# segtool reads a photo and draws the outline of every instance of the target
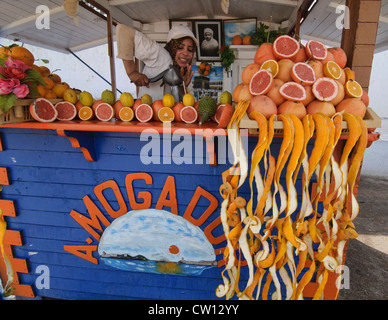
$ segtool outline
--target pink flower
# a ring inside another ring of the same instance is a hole
[[[8,78],[12,78],[21,80],[27,77],[27,75],[21,70],[16,68],[10,67],[4,67],[0,66],[0,74],[5,77]]]
[[[13,93],[18,97],[16,98],[22,98],[26,97],[29,92],[29,88],[28,87],[26,84],[21,84],[13,89]]]
[[[8,60],[5,61],[5,68],[4,66],[0,66],[0,74],[6,78],[13,78],[21,80],[27,77],[27,73],[26,75],[25,71],[32,68],[28,66],[23,62],[18,60],[13,60],[9,57],[8,56]]]
[[[17,60],[11,60],[13,59],[9,56],[7,60],[6,62],[5,60],[5,65],[8,67],[14,68],[19,70],[23,72],[24,72],[29,69],[32,69],[32,67],[26,65],[23,61]]]
[[[4,95],[7,94],[12,93],[15,88],[20,86],[20,81],[17,79],[4,79],[0,78],[0,94]]]

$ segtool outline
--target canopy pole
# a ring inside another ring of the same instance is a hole
[[[116,101],[116,77],[115,68],[114,49],[112,31],[112,19],[110,11],[108,9],[107,14],[107,23],[108,43],[108,51],[110,63],[111,76],[111,80],[112,92],[114,93],[115,99]]]

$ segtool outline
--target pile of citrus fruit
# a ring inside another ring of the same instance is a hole
[[[368,129],[363,118],[368,104],[368,98],[351,70],[346,67],[347,58],[342,49],[338,48],[327,49],[321,42],[310,40],[304,48],[294,39],[288,36],[279,36],[273,44],[265,43],[258,48],[253,63],[244,68],[241,82],[234,90],[233,99],[236,103],[235,111],[228,125],[228,138],[234,154],[234,165],[222,173],[220,192],[223,199],[220,212],[221,221],[227,244],[223,253],[224,270],[222,274],[223,283],[217,287],[216,296],[230,299],[235,295],[241,299],[302,299],[309,296],[315,299],[324,299],[327,294],[326,286],[330,281],[340,283],[347,241],[358,236],[353,222],[360,210],[354,191],[364,153],[368,143]],[[257,144],[250,155],[246,155],[239,132],[241,120],[245,112],[258,126]],[[283,134],[280,140],[280,147],[272,145],[275,132],[274,128],[275,120],[283,123]],[[250,192],[247,199],[239,196],[239,189],[247,180]],[[344,122],[348,129],[347,140],[340,140]],[[242,266],[248,273],[246,278],[241,276]],[[337,298],[340,286],[331,291]]]
[[[237,103],[242,100],[251,101],[247,112],[258,111],[268,117],[273,114],[291,113],[302,119],[306,114],[323,113],[331,117],[337,112],[343,111],[364,117],[370,101],[367,93],[356,80],[354,72],[346,67],[347,57],[344,51],[340,47],[328,48],[320,41],[310,40],[304,46],[288,35],[282,35],[277,38],[274,43],[264,43],[257,50],[253,62],[244,68],[242,75],[242,82],[235,87],[233,93],[233,100]]]

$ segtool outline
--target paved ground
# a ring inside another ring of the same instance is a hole
[[[388,177],[361,176],[357,198],[360,205],[360,211],[358,216],[355,220],[356,229],[359,234],[359,237],[350,241],[345,264],[349,269],[349,289],[343,289],[340,291],[339,300],[388,300],[388,191]]]

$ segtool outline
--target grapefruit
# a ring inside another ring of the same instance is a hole
[[[160,109],[164,107],[164,105],[162,99],[158,99],[160,100],[156,100],[152,103],[153,115],[153,120],[158,121],[159,121],[158,113]],[[182,105],[184,104],[180,103],[178,103]],[[135,107],[134,109],[136,109]]]
[[[305,99],[301,101],[306,107],[311,101],[315,100],[315,97],[312,92],[312,86],[306,86],[304,87],[306,91],[306,99]]]
[[[367,108],[369,105],[369,96],[367,91],[363,89],[363,96],[362,94],[361,99],[364,103]]]
[[[271,89],[273,82],[273,77],[271,72],[265,69],[261,69],[255,73],[252,77],[249,84],[249,92],[253,95],[260,95],[265,94]]]
[[[143,104],[138,105],[135,110],[135,116],[138,121],[143,122],[147,122],[151,120],[153,116],[153,110],[150,105],[142,103]]]
[[[292,101],[303,101],[307,97],[305,88],[302,85],[295,82],[286,82],[280,87],[279,92],[285,99]]]
[[[278,107],[278,113],[281,114],[293,114],[299,118],[300,119],[301,119],[307,114],[306,109],[302,102],[298,101],[295,101],[287,100]]]
[[[102,99],[99,99],[95,101],[94,102],[92,106],[93,111],[95,112],[96,108],[99,104],[103,102]]]
[[[314,69],[308,64],[303,62],[299,62],[294,64],[291,71],[291,76],[294,81],[305,86],[309,86],[313,84],[316,80]]]
[[[322,77],[324,78],[320,78],[313,84],[312,89],[312,91],[314,95],[318,100],[323,101],[332,101],[337,96],[338,92],[338,85],[336,81],[334,79],[326,77]]]
[[[64,102],[59,102],[55,105],[55,109],[56,109],[58,113],[57,118],[59,120],[72,120],[76,117],[77,113],[77,109],[76,109],[75,105],[69,102],[63,101]]]
[[[225,104],[219,104],[218,106],[215,114],[212,118],[212,120],[218,124],[223,110],[225,106]]]
[[[184,103],[177,103],[172,109],[174,113],[175,121],[181,122],[182,120],[180,116],[180,111],[181,111],[183,107],[185,107]],[[153,104],[154,113],[155,115],[155,111],[154,106]]]
[[[183,122],[188,123],[193,123],[197,121],[198,117],[198,111],[192,106],[184,106],[180,111],[180,117]]]
[[[243,101],[247,101],[251,100],[252,96],[252,94],[250,92],[250,86],[248,85],[243,84],[243,85],[239,92],[238,98],[238,102]]]
[[[330,117],[332,117],[336,112],[334,105],[330,102],[315,100],[314,99],[306,108],[306,110],[308,114],[321,113],[326,115]]]
[[[237,85],[233,91],[232,96],[233,101],[237,103],[239,102],[239,95],[240,91],[244,84],[242,83],[241,83]]]
[[[308,61],[308,63],[314,70],[315,75],[316,79],[320,78],[324,76],[323,73],[323,64],[318,60],[312,59]]]
[[[103,122],[109,121],[113,118],[114,114],[114,110],[112,106],[110,104],[102,102],[103,103],[98,104],[95,110],[95,116],[101,121],[105,121]]]
[[[227,128],[228,125],[234,113],[234,107],[229,104],[226,104],[219,106],[223,108],[219,108],[221,112],[221,113],[218,119],[215,120],[218,122],[218,127],[223,128]]]
[[[277,75],[277,79],[279,79],[285,82],[292,81],[291,72],[293,67],[295,63],[292,60],[288,59],[282,59],[278,61],[279,70]]]
[[[322,43],[318,41],[314,40],[309,40],[306,45],[306,53],[308,57],[318,60],[322,60],[326,59],[327,55],[327,50],[326,46]]]
[[[336,97],[330,102],[335,106],[342,101],[345,97],[345,90],[343,85],[338,81],[337,80],[338,89],[338,93]]]
[[[274,103],[278,106],[286,100],[279,92],[280,87],[284,84],[284,81],[276,78],[273,80],[273,84],[271,88],[267,94],[265,95],[272,99]]]
[[[287,35],[283,35],[276,38],[273,44],[273,50],[274,56],[278,58],[279,59],[290,59],[294,57],[298,52],[300,48],[299,42],[295,39]]]
[[[302,45],[300,45],[300,48],[296,55],[290,60],[294,61],[295,63],[298,62],[305,62],[308,58],[305,49],[306,48]]]
[[[272,114],[277,114],[277,108],[274,102],[268,97],[264,95],[257,95],[259,96],[254,96],[251,100],[247,110],[248,117],[250,113],[255,111],[260,113],[262,114],[268,119],[270,118]]]
[[[249,84],[253,76],[256,72],[260,70],[260,66],[254,63],[247,65],[243,70],[241,75],[242,77],[242,83],[245,84]]]
[[[114,104],[113,106],[116,118],[118,117],[120,110],[124,107],[121,101],[119,100],[117,100]]]
[[[329,48],[328,51],[333,55],[334,59],[334,60],[342,69],[345,68],[347,61],[347,57],[345,52],[342,48],[338,47],[332,47],[334,48]]]
[[[358,115],[362,118],[364,118],[366,111],[366,107],[364,103],[361,99],[357,98],[346,98],[340,102],[336,107],[336,111],[339,112],[344,111],[344,112]]]
[[[274,56],[273,49],[273,44],[271,43],[264,43],[260,45],[255,54],[254,59],[254,63],[261,66],[265,61],[270,60],[279,60]]]
[[[58,113],[53,104],[48,100],[44,98],[39,98],[30,104],[30,106],[29,110],[31,115],[36,121],[43,122],[52,122],[56,120]]]
[[[329,51],[327,51],[327,57],[325,59],[321,60],[321,62],[324,66],[327,62],[331,61],[335,62],[334,55]]]

